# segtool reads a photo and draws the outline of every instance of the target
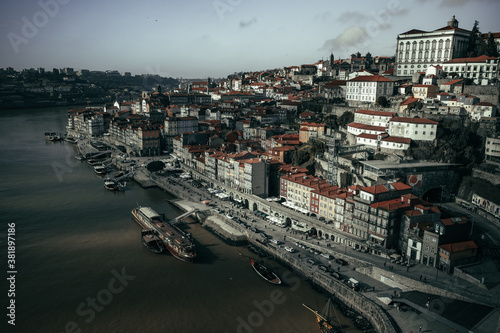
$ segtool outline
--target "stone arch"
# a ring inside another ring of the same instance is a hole
[[[258,206],[257,203],[254,202],[252,206],[252,211],[257,211],[258,210]]]
[[[244,202],[245,209],[248,209],[249,207],[249,203],[248,198],[247,200],[245,197]]]

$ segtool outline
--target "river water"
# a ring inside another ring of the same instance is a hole
[[[0,196],[2,277],[7,270],[7,223],[15,223],[16,255],[15,297],[6,297],[9,287],[3,277],[0,291],[3,310],[1,332],[236,332],[242,333],[263,332],[318,332],[314,315],[303,307],[302,303],[321,310],[327,301],[327,296],[313,289],[309,283],[273,261],[266,259],[265,264],[275,270],[287,284],[283,286],[274,286],[264,281],[253,271],[246,256],[253,255],[246,248],[229,246],[196,223],[185,225],[196,241],[198,257],[195,264],[184,263],[168,255],[154,255],[140,243],[140,228],[132,219],[130,210],[138,204],[151,207],[172,219],[181,213],[167,201],[171,196],[158,189],[144,189],[132,181],[128,182],[126,191],[117,193],[104,190],[102,179],[86,163],[74,160],[75,146],[66,142],[46,142],[43,134],[48,131],[64,132],[67,107],[42,109],[6,110],[0,112]],[[15,327],[7,324],[6,307],[15,299]],[[359,332],[338,310],[338,319],[346,332]]]

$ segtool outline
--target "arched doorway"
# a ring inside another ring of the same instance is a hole
[[[252,211],[257,211],[258,209],[257,203],[254,203],[252,209]]]
[[[245,199],[244,202],[244,208],[247,209],[249,208],[249,204],[248,199]]]
[[[315,229],[317,228],[312,227],[309,232],[309,235],[313,237],[317,236],[318,234],[317,230]]]

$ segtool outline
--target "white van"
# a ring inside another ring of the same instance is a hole
[[[359,281],[358,281],[353,278],[349,278],[349,280],[347,280],[346,284],[350,286],[351,288],[355,290],[359,290],[360,288],[360,286]]]

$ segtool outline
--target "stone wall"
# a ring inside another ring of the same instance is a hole
[[[469,265],[465,266],[457,267],[454,268],[453,275],[457,277],[467,281],[481,288],[486,289],[488,288],[477,278],[467,273],[466,272],[466,268],[471,266],[480,265],[480,263],[474,263],[473,265]]]
[[[371,323],[377,332],[382,333],[395,333],[401,331],[389,315],[385,313],[381,307],[371,300],[360,293],[355,291],[340,281],[317,271],[304,269],[304,264],[297,257],[284,254],[268,246],[265,250],[271,253],[279,260],[284,262],[297,272],[310,279],[340,301],[350,307],[357,312],[363,314]],[[349,258],[349,265],[354,262]],[[257,243],[253,243],[257,246],[263,246]],[[336,256],[342,258],[337,253]]]
[[[494,185],[499,185],[500,183],[500,176],[498,175],[493,174],[477,169],[473,169],[472,172],[472,176],[475,177],[484,179],[490,182]]]
[[[479,98],[481,102],[488,102],[498,106],[498,96],[499,92],[497,87],[495,86],[483,86],[469,85],[465,85],[463,93],[475,96]]]

